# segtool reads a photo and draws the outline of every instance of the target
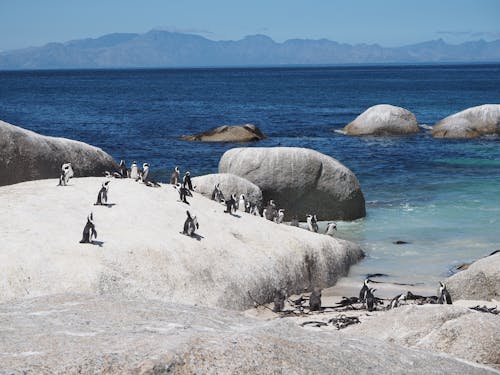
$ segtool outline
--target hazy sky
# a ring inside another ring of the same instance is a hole
[[[114,32],[127,32],[144,33],[154,28],[199,34],[213,40],[236,40],[250,34],[265,34],[279,42],[292,38],[327,39],[354,44],[359,43],[378,43],[384,46],[397,46],[441,38],[449,42],[455,43],[483,38],[487,40],[500,39],[500,0],[385,0],[301,0],[124,0],[0,0],[0,50],[37,46],[54,41],[59,42],[89,37],[95,37]]]

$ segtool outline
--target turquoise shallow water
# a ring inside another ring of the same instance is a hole
[[[178,140],[179,135],[196,133],[223,124],[254,123],[268,136],[265,140],[247,147],[291,146],[312,148],[337,159],[353,171],[359,180],[367,202],[367,217],[350,223],[338,222],[338,236],[361,243],[368,257],[351,271],[352,276],[360,280],[368,273],[384,273],[401,282],[418,282],[436,285],[436,281],[447,276],[454,265],[481,257],[500,248],[500,137],[472,140],[433,140],[428,133],[428,126],[451,114],[473,106],[489,103],[500,103],[500,64],[480,65],[311,67],[247,69],[99,70],[0,72],[0,119],[50,136],[62,136],[87,142],[102,148],[117,159],[150,163],[152,177],[166,182],[175,164],[195,175],[217,172],[218,162],[224,152],[241,144],[218,144],[188,143]],[[407,108],[415,114],[423,129],[420,134],[407,137],[351,137],[338,134],[339,130],[370,106],[385,103]],[[408,245],[393,245],[396,240],[409,241]]]

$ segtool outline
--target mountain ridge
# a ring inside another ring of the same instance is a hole
[[[77,39],[61,43],[52,42],[42,46],[0,52],[0,70],[87,68],[138,68],[230,66],[313,65],[403,63],[455,63],[478,62],[500,62],[500,39],[489,42],[481,40],[456,44],[448,44],[442,39],[433,40],[399,47],[384,47],[378,44],[348,44],[325,39],[289,39],[283,42],[277,42],[268,36],[260,34],[246,36],[239,40],[227,40],[215,41],[196,34],[152,30],[142,34],[132,33],[113,33],[94,38]]]

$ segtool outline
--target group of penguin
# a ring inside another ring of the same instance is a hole
[[[437,296],[430,296],[426,297],[413,294],[409,291],[400,294],[391,299],[386,308],[387,310],[396,308],[408,300],[415,300],[422,304],[452,304],[451,296],[443,282],[439,282],[439,291]],[[374,282],[369,279],[365,279],[362,287],[359,293],[359,297],[342,297],[342,300],[330,308],[336,308],[349,307],[353,308],[352,304],[361,303],[363,308],[371,312],[377,310],[377,304],[383,304],[382,299],[375,297],[374,293],[376,290],[368,285]],[[309,311],[318,311],[323,309],[321,299],[321,289],[315,286],[308,299],[301,295],[298,299],[289,301],[294,307],[298,307],[302,309],[304,303],[309,300]],[[285,302],[287,297],[285,290],[278,290],[275,294],[274,302],[272,310],[277,313],[284,310]]]

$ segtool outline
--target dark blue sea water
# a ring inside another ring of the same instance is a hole
[[[194,133],[224,124],[254,123],[269,137],[255,146],[296,146],[312,148],[338,159],[357,175],[367,200],[367,218],[350,223],[339,223],[339,237],[360,241],[370,257],[352,272],[361,274],[372,271],[390,273],[396,277],[417,280],[433,280],[444,277],[453,264],[484,255],[500,247],[500,139],[494,137],[476,140],[434,140],[426,131],[411,137],[350,137],[335,133],[371,105],[386,103],[407,108],[415,114],[420,124],[431,125],[445,116],[473,106],[489,103],[500,103],[500,65],[425,66],[379,66],[240,69],[35,71],[0,72],[0,119],[46,135],[67,137],[87,142],[102,148],[117,159],[150,163],[156,178],[166,180],[175,164],[195,175],[216,172],[219,158],[226,150],[241,145],[192,143],[177,140],[178,136]],[[391,245],[398,238],[412,243],[405,246]]]

